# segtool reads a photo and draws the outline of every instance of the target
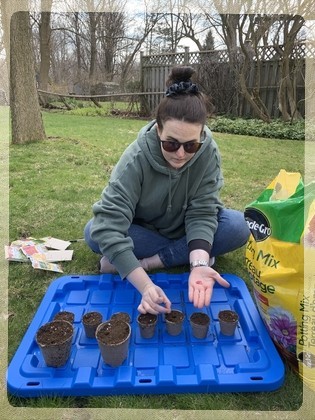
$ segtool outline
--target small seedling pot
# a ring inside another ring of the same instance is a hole
[[[190,320],[190,324],[192,329],[192,333],[194,337],[200,339],[204,339],[207,335],[210,323],[210,318],[206,313],[200,312],[195,312],[191,315]]]
[[[138,315],[137,320],[139,326],[140,332],[142,338],[152,338],[154,335],[158,319],[157,315],[146,313],[147,314],[142,314]]]
[[[72,324],[74,323],[74,319],[75,317],[73,312],[65,311],[60,311],[55,315],[53,320],[64,320],[70,322]]]
[[[126,312],[116,312],[118,313],[114,313],[111,317],[111,320],[120,320],[126,322],[130,324],[131,323],[131,319],[130,315]]]
[[[185,316],[183,312],[179,310],[173,310],[169,313],[166,313],[165,315],[166,329],[169,335],[176,336],[178,335],[182,332],[183,324]]]
[[[96,337],[104,363],[114,367],[120,366],[128,356],[129,345],[131,332],[131,325],[123,321],[117,320],[110,320],[100,324],[97,328],[96,333]]]
[[[70,356],[72,340],[74,331],[73,325],[67,321],[61,320],[56,320],[42,325],[38,330],[36,334],[36,341],[40,349],[47,366],[54,367],[59,367],[65,365]]]
[[[82,319],[82,323],[84,327],[85,333],[88,338],[95,338],[95,333],[97,328],[102,322],[102,314],[98,312],[94,311],[90,312],[88,312],[84,315]]]
[[[239,318],[237,313],[235,311],[229,310],[221,310],[218,315],[220,326],[220,330],[223,335],[232,336],[234,335],[238,322]]]

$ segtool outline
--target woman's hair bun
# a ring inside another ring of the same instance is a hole
[[[190,66],[181,65],[172,67],[166,84],[167,88],[166,87],[165,97],[163,97],[158,106],[156,112],[156,122],[161,131],[165,122],[169,120],[176,120],[196,124],[205,125],[206,123],[208,113],[206,104],[205,97],[196,84],[193,82],[192,77],[196,70]]]
[[[186,82],[190,81],[190,80],[192,76],[195,72],[194,68],[190,66],[176,66],[172,68],[165,86],[169,86],[175,83]]]

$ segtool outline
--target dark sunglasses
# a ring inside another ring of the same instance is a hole
[[[176,141],[161,140],[159,137],[159,140],[164,150],[168,152],[176,152],[182,145],[183,147],[185,152],[191,154],[196,153],[201,147],[205,139],[205,132],[203,135],[203,140],[200,142],[194,142],[196,141],[183,143]]]

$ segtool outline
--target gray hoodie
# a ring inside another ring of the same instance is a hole
[[[91,238],[98,243],[101,251],[115,266],[122,278],[126,277],[130,272],[140,265],[133,252],[133,241],[128,235],[128,230],[132,222],[157,231],[162,235],[171,239],[176,239],[186,235],[188,244],[191,240],[202,239],[212,244],[214,234],[217,228],[217,211],[223,207],[219,197],[219,191],[223,184],[220,155],[216,144],[212,137],[209,129],[205,126],[206,139],[199,151],[181,169],[174,169],[168,166],[161,152],[161,146],[158,140],[155,120],[141,129],[136,140],[127,147],[114,169],[112,173],[108,184],[102,192],[101,200],[93,205],[94,219],[91,230]]]

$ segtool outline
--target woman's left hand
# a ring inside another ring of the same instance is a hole
[[[220,274],[210,267],[201,266],[193,268],[190,274],[189,279],[189,301],[193,303],[194,306],[198,308],[202,308],[205,306],[209,306],[210,304],[213,288],[216,281],[222,286],[227,288],[231,285],[219,275]]]

